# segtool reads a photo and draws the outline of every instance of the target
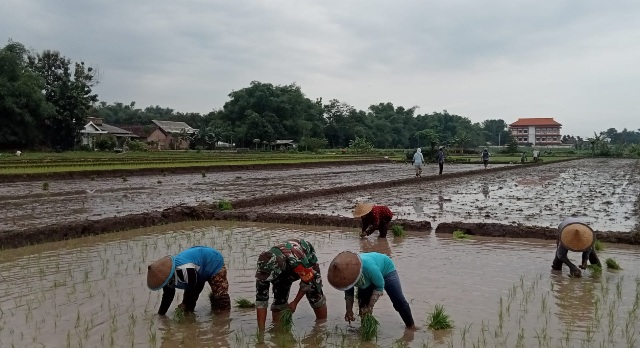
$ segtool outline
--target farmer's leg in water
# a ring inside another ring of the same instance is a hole
[[[280,312],[288,307],[288,300],[290,291],[293,281],[291,278],[291,274],[288,275],[283,273],[277,279],[272,282],[273,288],[274,301],[271,306],[272,316],[273,322],[279,322]]]
[[[552,267],[556,270],[560,270],[563,264],[568,266],[570,270],[570,274],[577,277],[581,277],[581,270],[577,267],[569,260],[568,255],[568,250],[560,243],[558,243],[556,254]]]
[[[316,319],[327,319],[327,313],[326,298],[323,293],[321,275],[319,266],[316,264],[312,266],[314,273],[314,280],[310,284],[306,284],[301,281],[300,289],[304,291],[309,302],[316,316]]]
[[[591,248],[591,250],[588,257],[589,259],[590,264],[595,265],[599,265],[597,266],[602,267],[602,265],[596,253],[595,248]]]
[[[212,292],[212,309],[219,310],[230,310],[231,306],[230,297],[228,292],[229,288],[229,285],[227,277],[227,270],[225,266],[223,266],[222,269],[209,280],[209,284],[211,288]]]
[[[385,285],[385,289],[392,303],[395,310],[399,313],[407,328],[414,328],[415,326],[410,307],[403,294],[402,290],[399,276],[396,270],[384,276]]]
[[[439,175],[441,175],[443,173],[443,169],[444,163],[439,163]]]
[[[379,238],[386,238],[387,234],[387,233],[391,219],[392,218],[383,217],[385,218],[381,218],[379,229]]]

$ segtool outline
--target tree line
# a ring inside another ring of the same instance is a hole
[[[231,92],[223,107],[205,114],[185,113],[159,106],[137,107],[135,102],[110,104],[99,100],[93,89],[98,82],[97,71],[83,62],[73,62],[56,51],[46,50],[38,54],[28,50],[20,43],[10,41],[0,52],[0,112],[3,122],[0,132],[0,149],[71,149],[78,145],[80,132],[90,116],[102,118],[104,123],[116,126],[141,126],[151,128],[151,120],[183,121],[199,130],[191,139],[194,146],[213,149],[219,141],[234,143],[238,147],[256,147],[278,140],[292,140],[309,148],[325,147],[344,148],[354,144],[370,144],[377,148],[407,148],[426,147],[433,150],[436,146],[443,145],[462,149],[487,145],[506,145],[512,142],[505,120],[489,119],[482,122],[473,122],[467,117],[443,111],[419,114],[418,107],[405,108],[388,102],[372,105],[366,110],[359,110],[345,102],[333,99],[327,102],[306,97],[299,85],[277,85],[254,81],[247,87]],[[640,132],[610,129],[597,134],[599,144],[640,143]],[[563,142],[579,145],[590,144],[588,139],[565,136]]]

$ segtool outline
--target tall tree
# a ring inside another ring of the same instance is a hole
[[[0,149],[31,148],[41,146],[43,142],[42,127],[44,120],[50,118],[55,113],[52,105],[47,102],[42,93],[44,82],[39,76],[27,68],[27,51],[23,45],[17,42],[10,42],[0,50],[0,115],[2,115],[2,125],[0,129]]]
[[[57,51],[46,50],[41,53],[35,54],[28,54],[29,67],[43,78],[45,99],[53,106],[56,112],[43,120],[46,127],[46,137],[51,147],[58,147],[66,150],[71,148],[76,144],[79,132],[84,126],[88,112],[92,104],[97,101],[97,94],[92,94],[92,87],[97,84],[96,71],[91,67],[86,67],[84,62],[72,63],[70,59],[63,56]]]

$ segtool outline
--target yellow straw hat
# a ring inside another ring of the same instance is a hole
[[[175,264],[171,256],[166,256],[161,259],[156,261],[152,264],[148,266],[147,283],[148,288],[154,291],[158,290],[164,287],[169,281],[175,270]]]
[[[593,230],[588,226],[581,223],[570,223],[563,227],[560,233],[560,240],[563,246],[572,251],[577,252],[581,252],[586,250],[593,245],[595,238]]]
[[[332,261],[329,266],[327,277],[329,283],[335,288],[342,291],[352,288],[356,284],[362,273],[362,262],[359,255],[355,253],[347,251],[345,251],[338,254]]]
[[[369,213],[372,209],[374,205],[373,204],[363,203],[358,203],[355,208],[353,214],[354,218],[358,218],[363,216]]]

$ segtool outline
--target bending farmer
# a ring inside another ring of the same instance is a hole
[[[305,294],[318,319],[326,319],[327,315],[326,299],[322,290],[322,283],[320,270],[314,248],[310,243],[302,239],[292,239],[286,242],[273,247],[267,251],[260,254],[257,264],[256,281],[256,307],[258,326],[261,331],[265,329],[270,284],[273,284],[274,300],[271,307],[273,321],[278,322],[280,311],[288,307],[294,313],[299,302]],[[297,295],[291,303],[288,302],[289,294],[292,283],[297,280],[301,281]]]
[[[374,252],[357,254],[346,251],[337,255],[330,264],[327,277],[329,282],[335,289],[345,291],[346,309],[345,320],[350,322],[356,320],[353,312],[354,296],[354,287],[358,287],[358,303],[360,316],[373,312],[373,308],[385,289],[390,299],[394,308],[400,315],[408,329],[416,329],[410,307],[403,294],[399,277],[393,262],[387,255]]]
[[[569,267],[571,276],[581,277],[581,270],[572,263],[568,257],[568,251],[582,252],[582,262],[579,267],[583,269],[587,269],[587,260],[591,263],[602,267],[593,245],[595,241],[595,234],[591,228],[579,220],[574,218],[565,218],[560,224],[558,228],[558,233],[557,248],[554,260],[552,265],[552,269],[557,270],[562,270],[563,263]]]
[[[354,218],[361,218],[362,224],[362,231],[359,237],[364,237],[370,235],[376,231],[374,230],[379,230],[379,238],[386,238],[389,225],[393,217],[393,214],[389,208],[385,206],[378,206],[371,204],[360,203],[357,204],[353,213]]]
[[[166,256],[148,266],[147,285],[153,291],[163,289],[162,299],[158,314],[165,315],[174,298],[176,288],[185,290],[183,302],[177,307],[187,312],[193,312],[198,298],[204,287],[205,283],[209,282],[212,292],[212,308],[219,310],[229,310],[231,306],[228,291],[229,286],[227,279],[223,256],[215,249],[203,246],[194,246],[174,256]]]

